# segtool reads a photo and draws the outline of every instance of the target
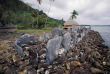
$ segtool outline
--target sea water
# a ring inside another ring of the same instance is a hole
[[[98,31],[102,37],[105,42],[103,43],[106,45],[110,48],[110,25],[91,25],[91,29],[95,31]]]

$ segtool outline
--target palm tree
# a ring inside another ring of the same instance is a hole
[[[41,4],[42,0],[37,0],[38,3]]]
[[[39,15],[39,4],[41,4],[42,0],[37,0],[38,4],[39,2],[38,7],[37,18],[37,24],[38,26],[38,21],[39,17],[38,19]]]
[[[55,0],[50,0],[50,6],[47,14],[49,14],[52,2],[53,1]],[[46,27],[48,16],[46,18],[45,27],[46,29]]]
[[[73,14],[71,16],[72,20],[74,17],[76,20],[77,16],[75,16],[79,14],[78,13],[75,9],[71,14]]]
[[[61,22],[62,25],[64,21],[62,17]]]

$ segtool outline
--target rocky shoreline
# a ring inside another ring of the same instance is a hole
[[[46,56],[46,44],[48,43],[48,39],[46,40],[41,41],[37,41],[36,43],[29,45],[23,45],[22,48],[25,54],[26,54],[24,58],[23,58],[14,50],[7,50],[3,53],[0,53],[0,73],[5,74],[18,74],[38,74],[91,74],[95,73],[109,74],[110,72],[110,51],[107,46],[106,47],[103,43],[103,40],[99,33],[91,30],[87,35],[85,35],[81,41],[74,46],[76,47],[73,47],[70,43],[70,48],[67,52],[60,55],[49,64],[47,63]]]

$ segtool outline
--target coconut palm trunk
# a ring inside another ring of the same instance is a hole
[[[39,17],[39,5],[38,3],[38,7],[37,18],[37,26],[39,23],[38,21]]]
[[[38,8],[37,17],[37,26],[39,23],[38,24],[39,20],[38,22],[39,16],[39,4],[41,4],[42,0],[37,0],[38,4]]]
[[[53,1],[55,0],[50,0],[50,6],[47,14],[49,14],[52,3],[52,1]],[[46,18],[45,27],[46,29],[46,27],[48,16]]]

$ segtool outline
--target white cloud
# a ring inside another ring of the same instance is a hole
[[[60,19],[64,18],[64,20],[66,20],[71,16],[70,12],[74,11],[72,10],[77,10],[79,14],[77,19],[75,20],[80,24],[100,24],[98,25],[105,24],[110,24],[110,7],[109,3],[110,5],[110,0],[54,0],[56,1],[52,2],[52,4],[50,12],[48,15],[51,17],[58,19]],[[47,13],[50,6],[50,0],[43,0],[41,5],[40,6],[40,10],[42,10],[46,13]],[[33,8],[37,8],[38,4],[37,0],[22,0],[26,3],[29,3]]]

